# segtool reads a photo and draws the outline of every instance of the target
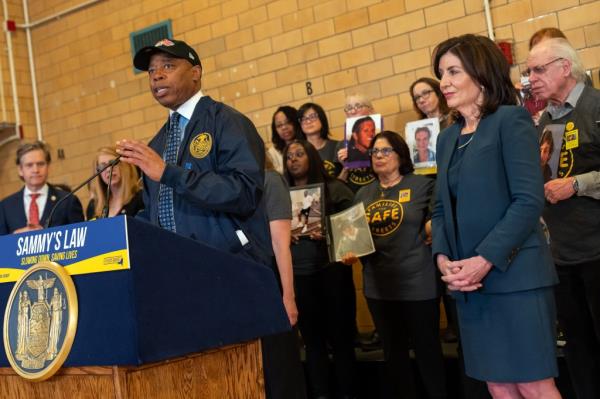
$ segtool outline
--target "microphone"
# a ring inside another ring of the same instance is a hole
[[[83,187],[87,185],[91,181],[98,176],[107,169],[113,167],[120,162],[121,155],[118,155],[115,159],[111,161],[95,173],[89,178],[75,188],[65,196],[58,201],[51,210],[47,220],[44,225],[44,229],[50,227],[52,218],[56,210],[64,201],[72,196]]]
[[[114,167],[120,160],[121,155],[114,159],[116,160],[111,161],[112,165],[110,165],[109,176],[109,178],[106,190],[106,202],[103,208],[102,215],[101,213],[101,218],[107,218],[109,213],[109,206],[110,200],[111,186],[113,174],[113,171]]]

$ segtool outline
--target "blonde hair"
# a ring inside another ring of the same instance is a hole
[[[355,98],[361,103],[365,104],[372,112],[374,109],[371,100],[363,94],[361,93],[355,92],[351,92],[351,93],[347,95],[345,101],[345,105],[352,105],[354,104],[350,104],[350,99],[354,97]]]
[[[120,162],[119,165],[121,173],[121,200],[123,204],[129,203],[136,194],[141,189],[139,175],[137,169],[131,164]],[[100,217],[104,208],[107,204],[106,193],[107,185],[99,175],[92,183],[90,187],[91,197],[95,202],[94,211],[94,217]],[[97,151],[93,164],[93,169],[96,173],[98,166],[98,158],[101,154],[118,157],[115,147],[100,147]]]

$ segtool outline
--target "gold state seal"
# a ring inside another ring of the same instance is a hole
[[[17,374],[29,380],[40,381],[49,378],[62,366],[68,355],[75,337],[78,315],[78,304],[73,281],[67,272],[59,265],[53,262],[41,262],[26,271],[13,287],[5,310],[3,335],[6,354],[11,365]]]

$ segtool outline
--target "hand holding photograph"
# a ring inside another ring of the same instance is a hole
[[[373,114],[367,116],[351,117],[346,120],[345,131],[345,142],[348,152],[348,156],[344,166],[351,169],[358,168],[362,168],[370,166],[370,158],[368,154],[368,149],[374,136],[382,130],[382,121],[381,114]]]
[[[331,251],[332,255],[332,260],[339,261],[350,252],[357,257],[359,257],[373,253],[375,249],[368,223],[365,214],[364,204],[361,202],[343,211],[330,216],[331,233],[333,246]]]
[[[299,236],[307,236],[314,232],[322,232],[323,228],[324,203],[322,200],[323,188],[323,184],[313,184],[304,186],[297,186],[290,189],[290,195],[292,206],[292,223],[291,227],[292,235]]]
[[[437,139],[440,131],[439,118],[430,118],[406,123],[405,136],[407,144],[411,150],[411,156],[415,169],[415,173],[424,174],[436,173],[436,156],[435,151]]]

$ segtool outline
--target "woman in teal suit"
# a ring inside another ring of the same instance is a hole
[[[541,229],[540,217],[544,203],[543,184],[536,131],[526,110],[517,105],[517,93],[509,78],[509,66],[502,54],[492,41],[482,36],[465,35],[439,43],[434,53],[434,68],[449,106],[458,111],[460,118],[438,137],[437,155],[438,169],[436,197],[432,218],[434,258],[445,282],[456,298],[466,374],[487,383],[493,398],[561,398],[552,379],[558,374],[555,350],[555,317],[553,289],[557,279],[549,249]]]

